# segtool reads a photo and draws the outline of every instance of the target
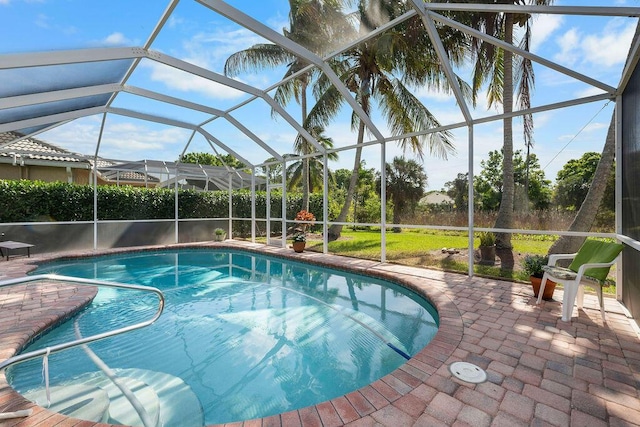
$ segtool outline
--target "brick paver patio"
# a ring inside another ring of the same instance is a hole
[[[238,242],[210,244],[267,253],[278,256],[289,256],[329,266],[345,267],[401,282],[429,298],[440,313],[440,328],[434,340],[402,367],[372,384],[349,394],[314,406],[263,419],[230,424],[234,426],[466,426],[516,426],[539,425],[568,426],[640,426],[640,337],[616,300],[608,298],[606,304],[608,323],[603,325],[595,296],[585,296],[585,310],[573,311],[577,316],[570,322],[560,321],[562,291],[557,289],[553,300],[536,307],[530,285],[476,278],[430,270],[308,252],[296,255],[292,250]],[[63,286],[52,288],[33,284],[0,290],[0,361],[10,357],[35,335],[53,325],[57,319],[68,316],[92,298],[94,289]],[[13,391],[2,374],[0,378],[0,413],[33,407],[33,416],[0,422],[0,426],[68,426],[87,427],[104,425],[65,417],[36,406]],[[49,254],[0,261],[0,280],[22,276],[38,262],[55,256]],[[470,362],[486,370],[489,380],[478,385],[464,382],[453,377],[447,367],[454,361]]]

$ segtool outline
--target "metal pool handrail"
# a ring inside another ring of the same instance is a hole
[[[58,275],[54,274],[44,274],[24,277],[0,281],[0,288],[8,287],[36,281],[49,280],[74,283],[91,286],[100,286],[153,292],[158,296],[159,300],[158,310],[151,319],[132,325],[106,332],[75,340],[11,357],[0,363],[0,372],[7,367],[16,363],[32,359],[64,350],[74,347],[93,342],[138,329],[151,325],[159,318],[163,311],[165,303],[165,299],[163,293],[159,290],[152,287],[137,285],[132,285],[89,279]]]

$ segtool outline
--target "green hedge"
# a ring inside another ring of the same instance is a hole
[[[93,221],[93,187],[89,186],[56,182],[0,180],[0,206],[4,207],[0,212],[0,223],[48,221]],[[170,219],[175,217],[174,212],[175,192],[171,189],[149,189],[126,186],[117,187],[109,186],[97,186],[98,220],[121,220]],[[191,190],[178,190],[179,218],[228,218],[228,195],[227,191],[199,192]],[[232,195],[234,217],[251,219],[251,192],[246,190],[237,190]],[[287,194],[287,218],[292,219],[301,208],[302,198],[300,194]],[[311,194],[310,209],[318,220],[322,220],[322,194]],[[267,198],[265,192],[256,192],[256,218],[265,218]],[[271,217],[281,217],[281,193],[271,192]],[[249,229],[249,221],[234,221],[234,231],[247,233]]]

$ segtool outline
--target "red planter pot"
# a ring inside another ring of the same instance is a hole
[[[543,300],[550,300],[553,298],[553,294],[556,286],[556,282],[547,279],[543,296]],[[542,279],[530,275],[530,280],[532,285],[535,297],[538,297],[539,291],[541,285]]]

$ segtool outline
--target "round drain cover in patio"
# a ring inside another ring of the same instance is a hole
[[[449,367],[450,372],[457,378],[463,381],[473,383],[481,383],[487,380],[487,375],[485,371],[479,367],[473,364],[466,362],[453,362]]]

